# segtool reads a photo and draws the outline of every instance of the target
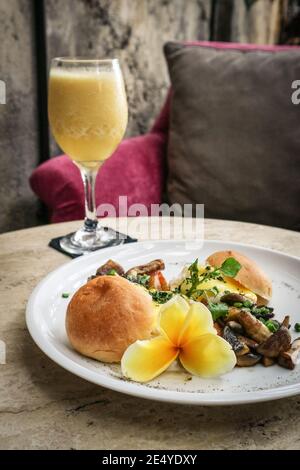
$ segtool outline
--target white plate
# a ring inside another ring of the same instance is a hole
[[[184,264],[192,262],[197,257],[204,261],[208,255],[217,250],[233,249],[243,253],[256,261],[272,279],[274,291],[271,305],[275,307],[276,318],[282,319],[287,313],[291,316],[292,330],[295,322],[300,322],[300,259],[262,248],[237,243],[213,241],[205,241],[201,248],[194,242],[188,243],[181,241],[157,241],[155,242],[141,242],[102,250],[69,262],[48,275],[34,290],[28,303],[26,317],[28,329],[36,344],[54,361],[71,372],[89,381],[117,391],[145,398],[178,403],[210,405],[237,404],[270,400],[293,395],[300,393],[300,364],[292,372],[275,365],[266,369],[261,365],[248,368],[236,368],[225,376],[215,379],[202,379],[188,374],[174,366],[156,379],[147,384],[140,384],[126,380],[121,376],[119,365],[108,365],[84,357],[75,352],[69,345],[64,326],[66,309],[71,296],[67,299],[62,298],[62,292],[74,293],[98,267],[110,258],[119,262],[126,268],[158,258],[163,258],[166,265],[166,275],[168,279],[176,276]]]

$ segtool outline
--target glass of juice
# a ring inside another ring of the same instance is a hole
[[[60,242],[62,248],[69,253],[76,255],[88,253],[101,247],[110,246],[122,243],[124,239],[117,237],[114,230],[101,227],[96,215],[95,194],[95,181],[97,173],[104,161],[110,157],[123,138],[127,124],[128,114],[126,94],[121,70],[117,59],[107,60],[93,60],[81,58],[54,58],[51,64],[49,83],[48,112],[51,129],[57,143],[79,168],[83,181],[85,193],[85,218],[83,227],[76,232],[63,237]]]

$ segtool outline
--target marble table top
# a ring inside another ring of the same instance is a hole
[[[0,339],[6,343],[6,364],[0,364],[0,449],[201,449],[300,449],[300,396],[272,402],[238,406],[217,407],[185,406],[149,401],[124,395],[93,385],[66,371],[46,357],[33,342],[26,329],[25,320],[26,302],[33,288],[48,272],[69,261],[67,257],[48,247],[48,242],[51,238],[68,233],[79,226],[78,221],[12,232],[0,235],[0,306]],[[300,257],[300,233],[276,228],[236,222],[205,220],[205,238],[239,241],[271,248]],[[129,235],[140,237],[140,227],[132,219],[127,227],[127,219],[119,219],[119,227],[128,230]],[[180,220],[172,219],[174,228],[180,225]],[[115,226],[116,220],[111,218],[107,225]],[[140,219],[140,224],[146,222]]]

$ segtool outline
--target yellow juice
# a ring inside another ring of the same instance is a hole
[[[76,70],[63,70],[55,68],[51,70],[49,84],[49,118],[53,134],[57,142],[64,152],[81,165],[89,168],[98,166],[112,154],[122,139],[126,130],[128,114],[126,97],[122,75],[111,71],[97,71],[92,69]]]

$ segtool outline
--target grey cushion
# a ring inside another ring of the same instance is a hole
[[[184,45],[176,43],[166,43],[165,50],[173,91],[171,107],[168,153],[168,177],[167,188],[169,203],[205,203],[205,217],[254,222],[300,230],[300,107],[291,102],[292,82],[300,77],[300,50],[273,52],[228,50]]]

